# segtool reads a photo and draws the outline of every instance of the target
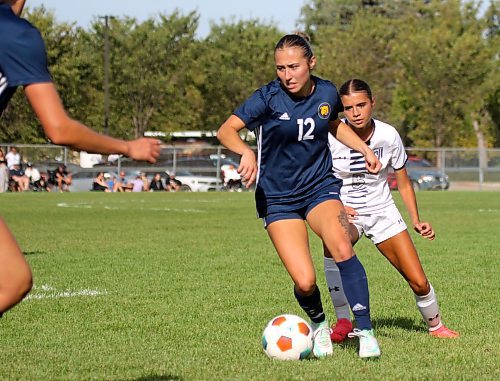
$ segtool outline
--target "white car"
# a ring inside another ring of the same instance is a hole
[[[175,173],[175,179],[181,182],[181,190],[186,191],[201,192],[214,191],[218,191],[222,190],[223,186],[222,181],[216,177],[208,176],[198,176],[194,175],[188,171],[184,170],[180,170]]]

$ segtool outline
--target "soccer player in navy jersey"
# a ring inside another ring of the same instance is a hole
[[[456,332],[451,330],[442,323],[437,299],[433,288],[428,280],[420,262],[417,251],[409,234],[406,225],[393,200],[387,181],[389,167],[394,170],[399,191],[410,217],[414,230],[424,238],[434,241],[435,233],[430,223],[420,220],[415,194],[405,167],[407,156],[399,134],[395,128],[372,117],[375,100],[368,84],[360,79],[351,79],[343,84],[339,89],[347,124],[377,154],[383,168],[376,174],[369,173],[365,170],[361,156],[331,136],[330,141],[334,173],[342,179],[341,198],[348,212],[351,224],[351,238],[353,245],[364,235],[371,240],[408,283],[414,294],[417,306],[432,336],[442,338],[454,338],[460,335]],[[345,331],[332,332],[332,341],[339,342],[343,340],[351,328],[349,306],[342,289],[342,283],[337,268],[326,247],[324,261],[325,273],[338,321],[336,326],[346,326]]]
[[[328,144],[329,130],[340,140],[363,155],[370,171],[377,172],[380,164],[373,153],[352,130],[338,119],[341,103],[335,86],[330,82],[311,75],[316,63],[308,38],[300,34],[290,34],[281,38],[274,50],[275,63],[278,78],[254,92],[223,124],[218,131],[219,141],[233,152],[241,155],[239,171],[247,187],[256,181],[256,204],[259,217],[263,218],[265,227],[280,258],[294,282],[294,294],[299,304],[311,320],[314,331],[314,343],[313,352],[316,357],[323,357],[331,354],[333,350],[328,323],[324,313],[308,242],[308,236],[305,220],[332,254],[339,267],[346,294],[355,316],[357,325],[365,334],[360,341],[360,357],[379,357],[380,350],[372,329],[367,281],[364,269],[353,251],[348,232],[348,220],[339,196],[341,181],[335,178],[331,168],[332,162]],[[239,137],[239,131],[246,127],[256,133],[258,144],[258,161],[252,149]]]
[[[106,154],[122,154],[138,160],[146,160],[154,163],[160,152],[160,140],[143,138],[131,141],[126,141],[99,134],[67,115],[47,67],[45,45],[38,30],[27,21],[19,17],[26,0],[0,0],[0,115],[2,114],[17,87],[23,86],[25,94],[49,139],[55,144],[68,146],[74,149]],[[0,218],[0,315],[18,303],[32,288],[32,273],[14,237],[4,221]]]

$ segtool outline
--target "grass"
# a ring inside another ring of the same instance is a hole
[[[253,195],[249,193],[35,194],[1,194],[0,210],[16,236],[34,271],[35,287],[30,297],[0,319],[0,380],[358,380],[483,380],[500,379],[498,333],[500,274],[498,265],[500,213],[500,192],[422,192],[418,195],[422,218],[431,221],[439,236],[435,242],[416,240],[424,267],[436,290],[446,324],[460,332],[462,337],[454,341],[438,340],[427,335],[408,286],[365,238],[356,248],[368,274],[371,293],[372,316],[383,353],[379,361],[366,362],[358,358],[355,345],[336,346],[334,356],[327,359],[285,363],[268,360],[260,346],[261,333],[268,320],[281,313],[304,315],[293,298],[291,283],[254,211]],[[311,238],[320,288],[325,289],[319,239]],[[333,316],[331,304],[323,290],[324,305],[328,315]]]

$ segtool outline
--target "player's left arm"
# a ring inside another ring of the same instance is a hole
[[[416,197],[413,187],[407,173],[406,168],[402,168],[394,171],[396,177],[398,189],[407,210],[410,216],[414,230],[423,237],[432,240],[435,238],[435,233],[430,223],[420,221]]]
[[[370,173],[378,173],[381,168],[381,163],[370,148],[359,137],[351,128],[339,119],[330,121],[329,128],[331,134],[339,141],[348,147],[361,153],[365,158],[367,168]]]

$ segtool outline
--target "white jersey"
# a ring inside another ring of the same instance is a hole
[[[403,168],[407,160],[407,156],[400,137],[396,129],[390,125],[374,119],[375,125],[373,135],[366,143],[371,148],[382,164],[380,172],[376,174],[371,174],[367,171],[363,155],[339,142],[330,134],[329,141],[333,162],[333,170],[336,177],[342,179],[343,183],[341,190],[341,199],[344,204],[357,210],[361,214],[368,214],[382,209],[394,203],[387,181],[389,167],[397,170]]]

